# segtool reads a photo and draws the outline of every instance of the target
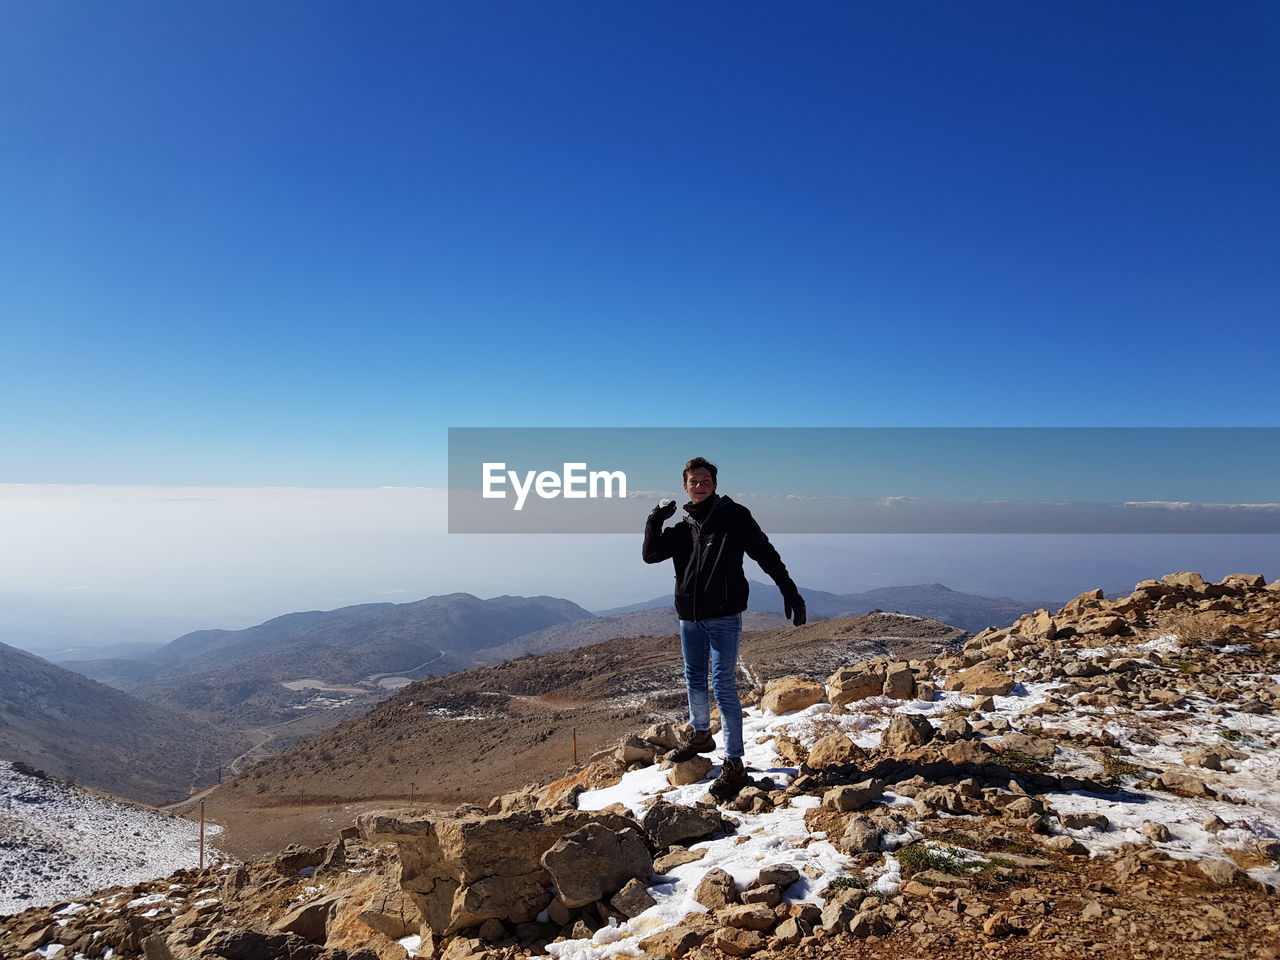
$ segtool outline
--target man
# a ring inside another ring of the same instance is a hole
[[[693,735],[670,758],[680,763],[716,748],[709,727],[708,664],[725,736],[725,759],[710,792],[719,800],[731,798],[749,782],[743,762],[742,712],[736,678],[742,612],[747,607],[749,586],[743,571],[743,553],[752,558],[775,581],[783,596],[785,614],[798,627],[806,622],[805,603],[780,557],[746,507],[716,493],[718,467],[699,456],[688,462],[683,471],[683,486],[689,497],[683,521],[663,530],[663,523],[676,512],[675,500],[665,500],[649,514],[644,532],[643,559],[647,564],[672,559],[675,567],[675,605],[680,621],[680,634],[688,699]]]

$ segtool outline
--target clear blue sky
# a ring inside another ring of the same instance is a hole
[[[1280,301],[1280,8],[1267,3],[672,3],[11,3],[0,6],[0,482],[442,485],[447,426],[1277,425],[1277,306]]]

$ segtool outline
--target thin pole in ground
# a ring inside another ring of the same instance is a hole
[[[203,872],[205,864],[205,799],[199,801],[200,818],[199,837],[199,869]]]

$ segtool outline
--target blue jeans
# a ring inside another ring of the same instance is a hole
[[[725,737],[725,757],[743,757],[742,710],[736,682],[737,664],[742,617],[738,615],[697,621],[680,620],[680,634],[691,723],[696,730],[710,730],[710,706],[708,686],[708,665]]]

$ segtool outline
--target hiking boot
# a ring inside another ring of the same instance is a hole
[[[689,761],[699,754],[710,753],[715,750],[715,743],[711,731],[695,731],[692,736],[676,750],[669,754],[667,758],[676,763],[683,763]]]
[[[723,763],[720,774],[710,787],[710,794],[719,802],[725,802],[734,798],[745,787],[750,783],[743,760],[739,758],[726,758]]]

